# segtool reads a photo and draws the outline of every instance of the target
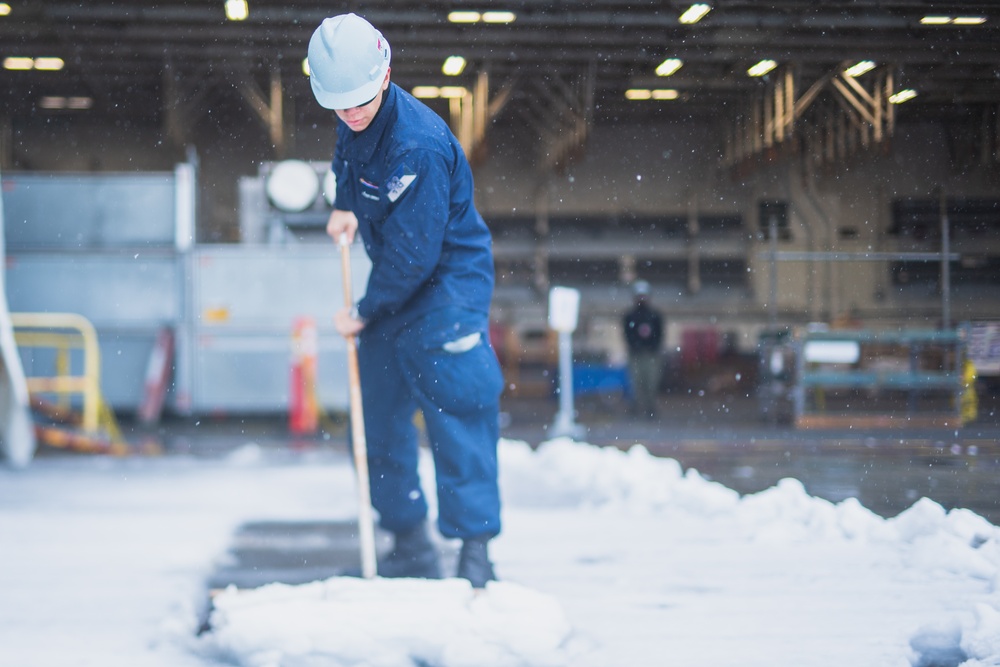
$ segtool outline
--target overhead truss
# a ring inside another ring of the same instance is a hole
[[[787,66],[778,70],[746,104],[736,116],[726,142],[724,161],[728,167],[746,167],[761,158],[772,159],[793,148],[800,149],[803,156],[812,163],[832,163],[860,150],[886,146],[893,134],[895,125],[894,106],[890,99],[895,93],[893,68],[889,66],[880,67],[865,75],[863,82],[844,73],[845,64],[815,81],[800,94],[800,83],[795,66]]]

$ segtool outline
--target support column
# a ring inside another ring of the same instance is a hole
[[[14,164],[14,136],[13,125],[10,117],[3,114],[0,118],[0,170],[9,169],[13,168]]]
[[[691,294],[696,294],[700,293],[702,285],[700,266],[699,227],[697,195],[692,192],[688,198],[687,230],[688,234],[688,289]]]
[[[287,155],[288,147],[285,134],[283,106],[283,91],[280,70],[276,69],[271,71],[270,78],[269,92],[266,96],[248,72],[233,72],[234,76],[239,80],[237,86],[240,93],[255,112],[266,128],[277,159],[282,159]]]

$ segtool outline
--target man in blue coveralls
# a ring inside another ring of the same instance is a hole
[[[504,380],[488,337],[488,316],[494,281],[491,234],[473,204],[472,172],[459,143],[440,116],[390,81],[390,45],[370,23],[352,13],[325,19],[310,39],[308,55],[312,89],[320,105],[335,112],[339,120],[332,167],[338,188],[326,231],[336,240],[359,233],[373,265],[364,298],[335,314],[335,326],[342,336],[357,335],[373,506],[378,511],[380,526],[394,534],[394,549],[377,564],[381,576],[441,578],[438,554],[427,532],[427,506],[418,475],[418,439],[412,416],[418,408],[422,411],[435,465],[440,535],[463,540],[456,573],[478,589],[495,578],[486,545],[500,530],[500,503],[497,481],[498,402]]]

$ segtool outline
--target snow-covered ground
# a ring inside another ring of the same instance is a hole
[[[925,498],[894,519],[884,520],[851,500],[836,505],[807,495],[795,479],[745,498],[637,445],[627,453],[557,439],[534,451],[522,442],[500,443],[505,529],[492,548],[501,581],[477,596],[460,579],[437,582],[344,579],[225,593],[217,599],[212,633],[195,636],[206,577],[225,552],[235,529],[245,520],[348,520],[357,516],[353,471],[346,456],[333,451],[287,452],[247,444],[224,459],[44,457],[22,471],[0,469],[0,664],[21,667],[144,667],[234,664],[261,667],[414,666],[456,667],[521,666],[613,667],[618,665],[907,667],[1000,665],[1000,529],[965,509],[948,512]]]

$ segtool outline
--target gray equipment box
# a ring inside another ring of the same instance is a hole
[[[318,333],[317,392],[320,405],[335,411],[349,407],[345,343],[332,327],[333,313],[344,303],[340,249],[329,239],[309,244],[275,245],[202,245],[191,248],[194,215],[193,168],[181,164],[174,173],[134,174],[13,174],[4,177],[8,251],[6,276],[11,311],[76,313],[88,319],[97,329],[101,358],[101,385],[105,400],[115,410],[136,411],[144,399],[146,372],[160,330],[167,328],[174,332],[175,365],[166,408],[182,414],[286,412],[290,394],[293,329],[298,318],[313,318]],[[363,293],[371,265],[361,245],[354,245],[352,252],[352,286]],[[22,354],[28,374],[51,375],[53,362],[50,350]]]
[[[101,387],[105,400],[114,409],[135,410],[143,399],[146,367],[160,329],[177,326],[184,316],[184,251],[193,237],[195,167],[182,163],[174,172],[77,174],[73,173],[6,173],[3,180],[7,251],[7,286],[11,312],[73,312],[90,320],[97,330],[101,359]],[[22,356],[28,374],[52,375],[52,353],[46,350],[24,350]]]
[[[292,354],[292,336],[297,318],[308,317],[315,323],[318,337],[317,368],[317,391],[319,404],[327,409],[342,410],[348,407],[346,343],[331,325],[334,312],[343,305],[343,285],[339,249],[331,242],[325,244],[281,246],[200,246],[190,255],[192,281],[190,355],[190,410],[196,413],[224,411],[247,412],[280,412],[288,409]],[[352,284],[358,297],[365,287],[371,265],[361,245],[354,245],[351,250]]]

